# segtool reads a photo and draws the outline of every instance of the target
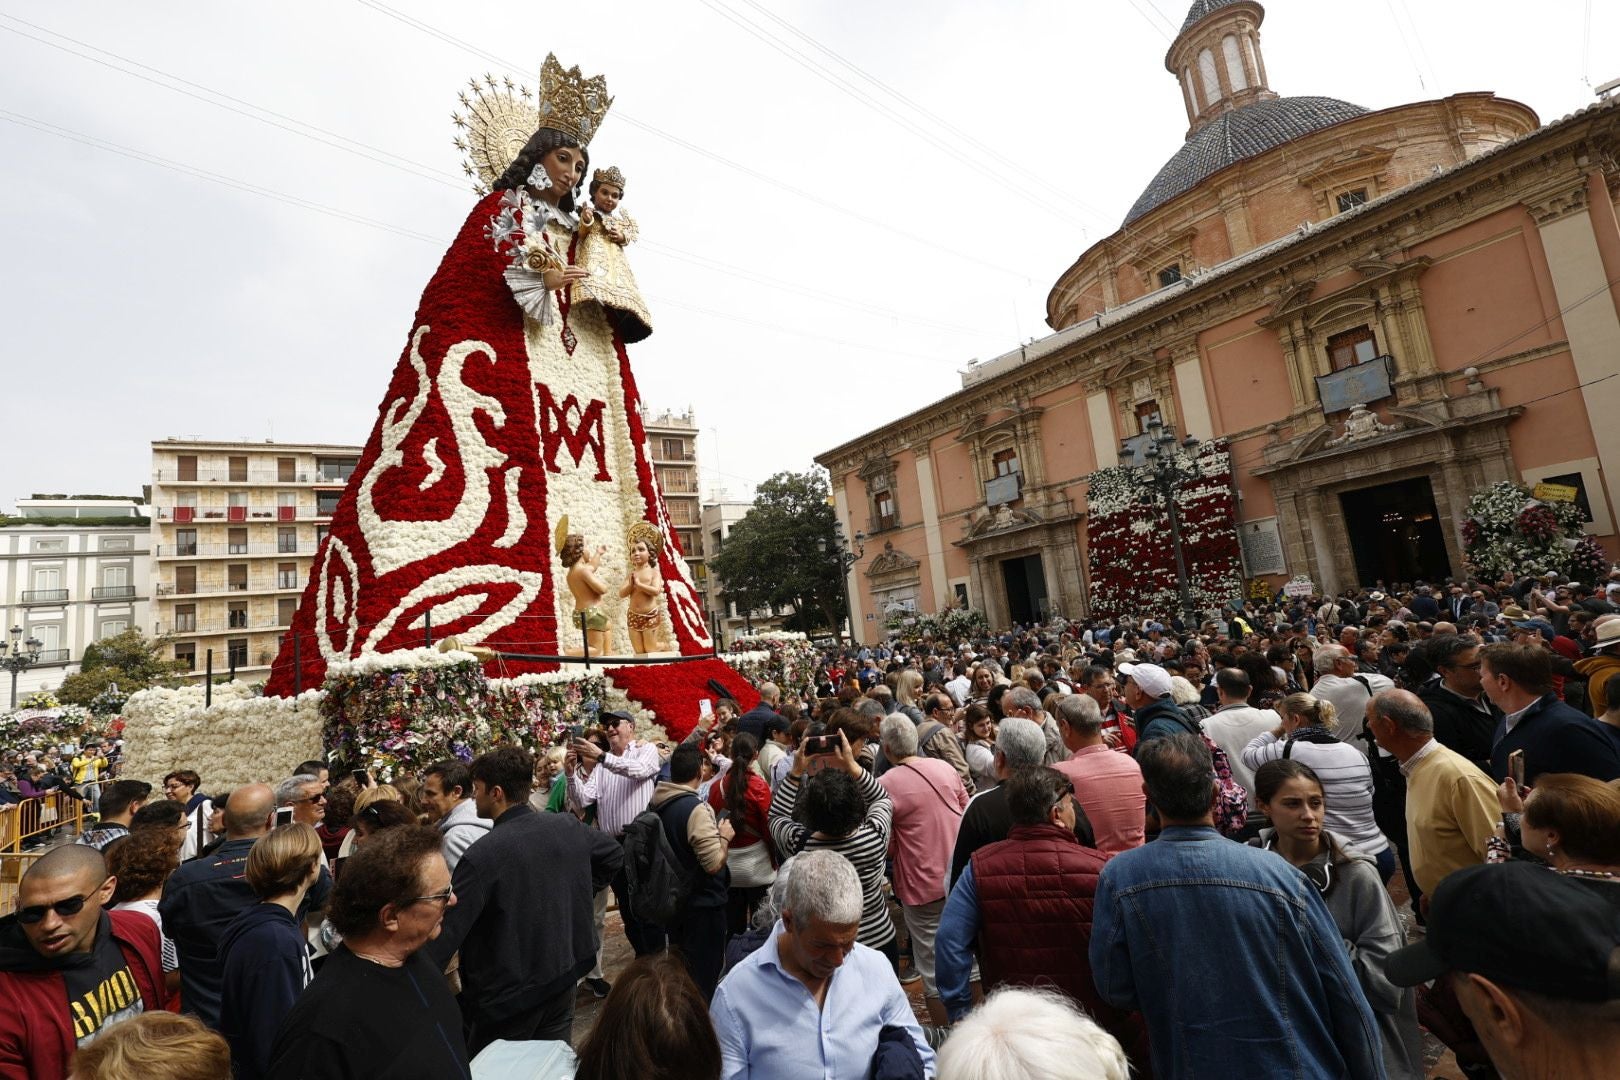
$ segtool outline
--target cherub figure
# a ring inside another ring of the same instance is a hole
[[[576,617],[583,618],[585,643],[591,655],[606,655],[609,648],[608,637],[609,623],[607,614],[599,607],[609,588],[598,574],[607,549],[601,545],[593,551],[587,549],[584,534],[568,532],[568,518],[564,514],[559,520],[554,538],[560,561],[567,571],[566,582],[575,602]],[[584,650],[569,649],[567,655],[582,655]]]
[[[627,216],[616,215],[624,194],[624,176],[615,165],[595,172],[589,186],[590,205],[582,209],[579,216],[581,229],[599,228],[615,243],[623,246],[635,240],[638,231],[635,222]]]
[[[631,570],[618,595],[628,599],[626,618],[633,651],[639,656],[662,649],[660,618],[664,587],[658,561],[663,542],[662,534],[655,525],[645,521],[634,524],[629,532]]]

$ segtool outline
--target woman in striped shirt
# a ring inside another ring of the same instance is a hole
[[[774,793],[768,821],[779,857],[785,859],[803,850],[828,849],[843,855],[854,866],[862,882],[863,906],[857,941],[885,954],[893,966],[899,965],[894,931],[882,890],[892,817],[892,804],[879,782],[859,764],[846,736],[840,730],[836,749],[813,754],[804,740],[791,768]]]
[[[1397,867],[1395,854],[1375,821],[1373,811],[1373,783],[1367,755],[1350,743],[1342,742],[1334,734],[1337,715],[1331,703],[1307,693],[1294,693],[1283,698],[1276,707],[1283,721],[1278,727],[1255,736],[1240,754],[1243,764],[1253,771],[1268,760],[1291,759],[1308,766],[1318,777],[1326,798],[1324,824],[1335,838],[1374,858],[1386,886]]]

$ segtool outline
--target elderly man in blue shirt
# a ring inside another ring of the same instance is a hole
[[[731,970],[715,994],[710,1011],[722,1051],[722,1080],[755,1077],[777,1080],[866,1080],[883,1041],[885,1052],[915,1053],[928,1077],[934,1077],[934,1056],[886,956],[857,942],[863,895],[857,871],[841,854],[827,850],[811,850],[795,857],[780,919],[766,943]]]

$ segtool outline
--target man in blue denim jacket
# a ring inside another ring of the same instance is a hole
[[[1138,745],[1146,793],[1165,824],[1156,841],[1114,856],[1104,867],[1096,894],[1089,957],[1098,991],[1112,1006],[1142,1012],[1148,1026],[1154,1071],[1161,1078],[1234,1076],[1361,1080],[1385,1078],[1377,1026],[1349,960],[1343,940],[1317,890],[1298,869],[1262,851],[1224,839],[1212,826],[1211,807],[1217,790],[1211,755],[1198,737],[1178,733]]]

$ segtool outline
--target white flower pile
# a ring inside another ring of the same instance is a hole
[[[177,689],[153,688],[132,695],[123,710],[125,749],[124,775],[155,783],[167,772],[180,768],[194,769],[202,776],[205,790],[222,791],[248,783],[277,781],[290,775],[297,763],[322,753],[321,691],[310,690],[294,698],[262,697],[244,683],[234,682],[213,687],[213,706],[204,707],[204,686],[188,686]]]

